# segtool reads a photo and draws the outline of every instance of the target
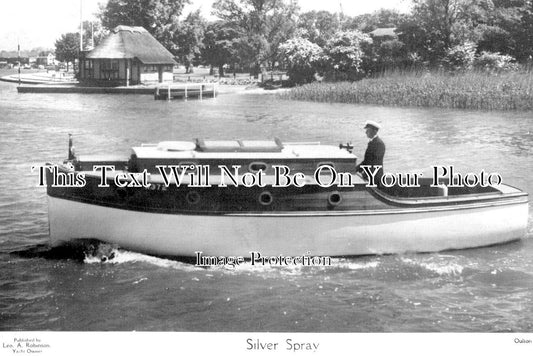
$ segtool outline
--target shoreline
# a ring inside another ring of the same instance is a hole
[[[233,94],[277,95],[282,99],[291,100],[333,103],[372,105],[391,107],[409,107],[455,109],[483,111],[533,111],[533,92],[527,88],[533,87],[533,75],[529,73],[510,73],[494,76],[483,73],[466,73],[454,76],[441,73],[426,73],[422,75],[417,73],[397,74],[393,73],[379,78],[368,78],[355,82],[316,82],[292,88],[279,88],[271,90],[260,87],[257,83],[249,84],[227,81],[206,81],[204,91],[205,99],[214,97],[211,85],[216,85],[216,95]],[[16,90],[20,93],[87,94],[120,94],[155,95],[158,87],[164,91],[166,83],[155,83],[115,87],[83,87],[68,74],[41,72],[21,73],[21,85],[16,85]],[[184,88],[188,85],[194,86],[202,83],[195,81],[173,81],[172,97],[177,98],[184,98]],[[0,81],[18,84],[18,72],[12,71],[0,71]],[[188,97],[200,97],[199,92],[191,87],[188,92]]]
[[[101,87],[103,86],[89,87],[80,85],[76,80],[69,79],[69,77],[64,75],[58,77],[66,79],[57,79],[49,73],[43,72],[33,72],[31,73],[21,73],[20,78],[20,85],[16,87],[19,93],[47,93],[66,94],[71,93],[94,94],[131,94],[154,95],[158,86],[164,86],[169,83],[138,84],[140,85],[112,87]],[[180,85],[184,86],[189,85],[205,84],[209,87],[214,84],[216,87],[217,94],[249,93],[260,94],[272,94],[277,93],[281,90],[266,90],[254,84],[242,84],[238,82],[229,81],[225,80],[221,81],[208,81],[201,83],[194,81],[187,81],[179,80],[171,83],[179,90]],[[0,71],[0,81],[15,84],[19,84],[19,74],[15,71]]]
[[[482,111],[533,111],[533,73],[523,72],[502,73],[495,75],[477,72],[468,72],[457,75],[442,73],[419,73],[393,74],[377,78],[368,78],[355,82],[316,82],[293,88],[289,91],[280,95],[282,99],[319,102],[373,105],[396,107],[414,107],[475,110]]]

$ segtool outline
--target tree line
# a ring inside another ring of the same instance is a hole
[[[385,9],[369,14],[351,17],[339,12],[315,11],[301,12],[297,0],[216,0],[211,10],[216,20],[206,20],[198,10],[184,16],[183,9],[189,0],[109,0],[105,5],[101,5],[96,23],[86,24],[84,39],[89,42],[96,32],[95,44],[110,30],[119,25],[142,26],[175,55],[189,73],[197,64],[217,68],[220,76],[227,70],[249,72],[256,75],[263,69],[287,68],[292,81],[302,83],[314,80],[319,76],[332,80],[354,80],[397,68],[446,68],[452,70],[463,70],[475,67],[492,71],[514,69],[519,65],[531,63],[533,55],[533,0],[411,0],[411,11],[406,13]],[[61,60],[68,52],[78,54],[79,34],[65,34],[56,43],[56,56]],[[394,29],[394,35],[388,37],[370,36],[371,31],[379,28]]]

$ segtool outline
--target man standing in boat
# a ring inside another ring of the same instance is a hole
[[[370,166],[370,172],[377,170],[375,177],[375,182],[378,186],[381,186],[381,179],[383,175],[383,160],[385,152],[385,144],[378,136],[378,132],[381,127],[381,125],[374,121],[369,120],[365,122],[364,129],[369,140],[367,148],[364,156],[364,160],[356,167],[357,172],[362,172],[364,177],[368,177],[361,166]]]

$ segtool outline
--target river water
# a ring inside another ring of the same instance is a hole
[[[15,85],[0,82],[0,259],[0,330],[67,330],[228,331],[327,332],[489,332],[498,331],[533,332],[533,239],[531,211],[527,239],[494,247],[440,253],[376,256],[334,259],[331,267],[259,268],[246,265],[235,268],[198,268],[183,262],[159,258],[119,249],[114,260],[103,262],[96,258],[77,260],[75,255],[49,253],[46,190],[37,186],[38,178],[30,166],[63,160],[67,154],[67,133],[74,133],[76,153],[129,153],[129,148],[140,143],[201,138],[221,139],[242,138],[254,139],[278,137],[285,141],[317,141],[334,144],[351,140],[361,157],[367,144],[361,124],[368,119],[381,121],[384,127],[380,135],[388,146],[384,165],[388,171],[406,172],[436,165],[453,165],[459,172],[499,172],[505,182],[533,194],[533,112],[504,113],[381,107],[284,101],[275,95],[261,95],[253,91],[221,95],[215,99],[180,101],[155,101],[151,96],[52,94],[17,94]]]

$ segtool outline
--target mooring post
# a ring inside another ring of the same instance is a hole
[[[185,84],[185,92],[184,99],[187,100],[188,96],[187,90],[188,88],[188,84]]]
[[[170,101],[171,99],[171,86],[169,82],[168,87],[168,96],[167,100]]]
[[[199,96],[200,100],[202,100],[202,92],[203,84],[200,84],[200,98]]]
[[[213,98],[217,97],[216,96],[216,88],[215,90],[216,86],[216,83],[213,83]]]

